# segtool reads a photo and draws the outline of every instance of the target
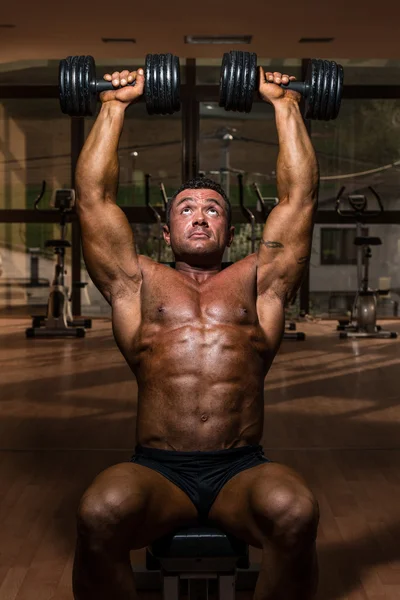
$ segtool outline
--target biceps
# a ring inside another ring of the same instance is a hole
[[[140,269],[136,253],[132,229],[122,210],[112,202],[105,202],[98,206],[79,210],[79,219],[81,228],[83,255],[89,274],[98,288],[109,302],[112,294],[120,288],[129,287],[137,284],[141,277]]]

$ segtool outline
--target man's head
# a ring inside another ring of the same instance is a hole
[[[214,264],[222,259],[225,248],[231,245],[235,228],[231,226],[231,206],[228,198],[222,187],[211,179],[197,177],[183,184],[175,193],[168,202],[164,230],[164,238],[167,244],[171,246],[175,258],[190,263],[201,265]]]

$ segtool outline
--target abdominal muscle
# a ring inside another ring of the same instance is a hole
[[[140,340],[135,344],[133,362],[137,367],[133,369],[137,378],[138,389],[137,443],[144,446],[185,451],[200,450],[204,451],[230,448],[259,443],[262,434],[264,413],[263,390],[264,377],[272,361],[259,327],[255,325],[241,324],[214,324],[194,323],[172,328],[148,322],[141,327]]]

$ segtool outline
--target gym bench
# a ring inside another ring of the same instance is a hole
[[[156,540],[151,546],[146,549],[146,565],[147,571],[161,571],[163,600],[179,600],[181,590],[184,586],[182,580],[187,580],[187,592],[188,600],[208,599],[210,579],[216,581],[219,600],[234,600],[236,584],[237,568],[249,569],[249,549],[247,544],[215,528],[207,526],[200,526],[180,530]]]

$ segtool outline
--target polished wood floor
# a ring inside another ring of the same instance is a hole
[[[400,593],[400,340],[341,341],[334,332],[335,322],[321,322],[302,325],[308,337],[305,342],[284,342],[266,381],[265,390],[265,433],[263,442],[267,456],[295,468],[305,476],[320,502],[321,514],[318,542],[320,566],[319,600],[399,600]],[[113,341],[109,320],[98,320],[84,340],[26,340],[23,333],[28,321],[14,318],[0,321],[0,600],[72,600],[71,575],[75,535],[74,515],[79,498],[94,476],[108,466],[129,458],[135,443],[136,384]],[[133,553],[133,561],[143,562],[144,551]],[[385,327],[400,331],[400,323],[385,323]],[[252,560],[259,561],[259,552],[252,549]],[[251,598],[249,593],[241,592],[237,596]]]

